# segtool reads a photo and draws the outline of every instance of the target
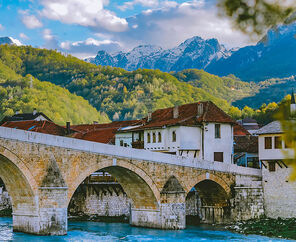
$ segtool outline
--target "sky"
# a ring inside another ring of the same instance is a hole
[[[205,39],[212,38],[217,38],[219,42],[229,48],[241,47],[252,43],[249,37],[234,29],[228,19],[219,17],[217,13],[216,0],[193,0],[189,1],[175,0],[0,0],[0,37],[8,36],[19,40],[22,44],[51,49],[56,49],[62,52],[69,53],[80,58],[95,56],[99,50],[105,50],[109,52],[128,51],[137,46],[147,44],[160,46],[165,49],[174,47],[194,36],[199,36]]]

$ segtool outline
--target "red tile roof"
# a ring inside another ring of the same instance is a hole
[[[118,129],[119,128],[105,128],[103,129],[93,130],[85,132],[80,132],[74,133],[71,137],[90,141],[99,142],[99,143],[114,144],[115,142],[115,134]]]
[[[123,128],[128,126],[132,126],[139,125],[143,123],[143,120],[130,120],[126,121],[115,121],[111,123],[101,124],[89,124],[75,125],[71,126],[71,128],[79,132],[74,134],[73,133],[72,137],[75,138],[91,141],[110,144],[114,144],[115,142],[115,135],[118,130],[118,129]]]
[[[67,135],[67,129],[54,123],[50,121],[41,121],[29,120],[27,121],[8,121],[2,124],[1,126],[11,128],[19,129],[36,132],[48,134],[57,135],[62,136]]]
[[[233,128],[234,129],[233,133],[234,131],[234,136],[242,136],[251,135],[243,126],[237,123]]]
[[[100,129],[111,128],[120,128],[129,126],[138,125],[142,124],[144,122],[141,120],[128,120],[126,121],[114,121],[110,123],[98,124],[85,124],[75,125],[71,125],[71,129],[73,129],[79,131],[83,131],[87,132],[96,130]]]
[[[174,107],[164,109],[160,109],[153,112],[151,117],[151,121],[148,122],[147,118],[144,119],[145,125],[132,130],[138,130],[154,128],[166,126],[184,125],[185,126],[198,125],[204,122],[211,122],[224,123],[237,124],[234,120],[223,111],[210,101],[205,102],[201,102],[189,104],[182,105],[178,107],[178,117],[176,118],[173,117]],[[198,107],[200,104],[202,107],[201,113],[202,114],[198,115]]]

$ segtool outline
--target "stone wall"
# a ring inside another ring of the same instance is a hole
[[[275,172],[270,172],[267,168],[263,167],[263,180],[264,196],[264,200],[266,216],[273,218],[279,218],[277,217],[286,218],[295,218],[296,216],[295,202],[296,198],[296,181],[290,180],[290,175],[292,171],[292,168],[285,168],[282,164],[282,168],[277,164],[275,164]]]
[[[70,216],[77,216],[98,217],[130,217],[130,210],[131,198],[130,200],[119,184],[102,184],[98,185],[94,184],[81,184],[75,193],[71,200],[69,205],[68,212]]]
[[[236,183],[232,191],[234,197],[230,200],[232,209],[232,217],[231,215],[233,221],[239,221],[259,218],[265,215],[264,204],[264,196],[262,184],[262,180],[257,177],[238,175],[236,177]]]

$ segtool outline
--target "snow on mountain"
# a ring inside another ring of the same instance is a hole
[[[171,49],[163,50],[161,47],[152,45],[142,45],[135,48],[129,52],[108,53],[104,51],[99,51],[96,57],[86,59],[86,61],[99,65],[106,65],[123,68],[127,70],[134,70],[140,68],[155,69],[159,69],[163,71],[175,71],[190,68],[198,68],[203,69],[213,61],[216,61],[221,58],[225,58],[229,56],[231,52],[229,51],[215,39],[211,39],[205,40],[197,36],[195,36],[185,41],[178,46]]]
[[[0,37],[0,46],[1,44],[5,44],[14,45],[20,46],[23,44],[17,39],[15,39],[11,37]]]

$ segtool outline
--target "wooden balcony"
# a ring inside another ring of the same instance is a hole
[[[144,141],[136,141],[132,142],[132,148],[140,149],[144,149]]]

